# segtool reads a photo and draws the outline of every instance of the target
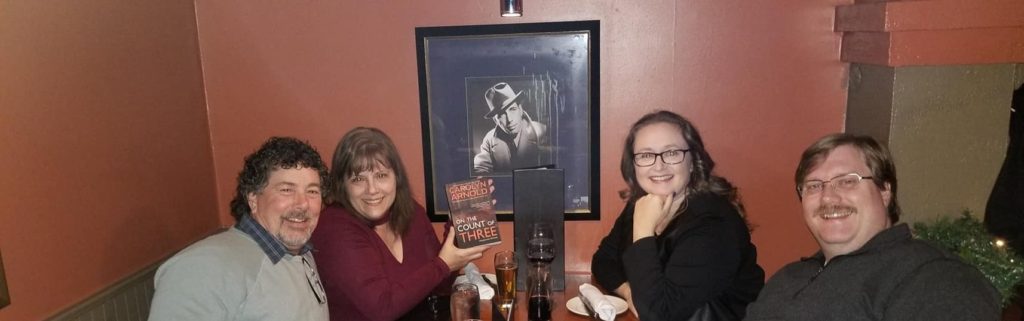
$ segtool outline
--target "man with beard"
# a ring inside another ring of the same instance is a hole
[[[238,176],[236,194],[231,203],[232,214],[237,221],[234,227],[197,242],[173,256],[158,269],[155,276],[155,292],[148,320],[329,320],[326,301],[308,241],[317,223],[322,206],[327,170],[319,154],[308,144],[293,138],[274,137],[268,140],[258,151],[246,157],[244,167]]]
[[[816,254],[784,267],[769,280],[756,301],[748,307],[746,320],[996,320],[1000,317],[999,294],[977,269],[962,262],[955,256],[912,237],[907,224],[897,224],[901,212],[897,203],[897,182],[894,163],[888,150],[870,137],[845,134],[833,134],[820,139],[805,150],[796,171],[795,180],[805,223],[821,249]]]
[[[548,157],[546,152],[542,152],[542,148],[546,148],[546,126],[531,119],[530,115],[523,108],[520,101],[524,96],[522,91],[516,93],[508,83],[501,82],[493,86],[486,91],[484,97],[490,111],[483,117],[494,121],[495,127],[486,133],[479,151],[474,158],[473,174],[484,174],[506,172],[519,168],[543,165]]]

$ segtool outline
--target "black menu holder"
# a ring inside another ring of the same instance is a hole
[[[513,171],[514,194],[513,192],[514,239],[515,251],[520,262],[517,275],[517,290],[526,291],[527,272],[530,263],[527,257],[528,243],[533,223],[544,222],[548,223],[552,228],[554,235],[556,256],[550,267],[552,282],[552,291],[565,291],[565,261],[564,214],[565,210],[564,199],[564,172],[560,169],[521,169]]]

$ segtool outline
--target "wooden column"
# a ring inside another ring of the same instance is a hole
[[[927,221],[939,216],[959,215],[965,209],[980,217],[1006,151],[1010,99],[1013,91],[1020,83],[1022,69],[1018,63],[1024,62],[1024,0],[924,0],[920,1],[859,1],[836,9],[836,31],[843,33],[841,60],[851,63],[846,125],[847,132],[871,135],[888,143],[895,157],[900,185],[899,198],[904,211],[903,221]]]

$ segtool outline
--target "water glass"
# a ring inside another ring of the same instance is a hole
[[[462,321],[480,318],[480,299],[477,286],[471,283],[458,283],[453,286],[453,290],[450,301],[451,317],[451,321]]]

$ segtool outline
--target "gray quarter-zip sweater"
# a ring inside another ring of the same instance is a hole
[[[999,295],[986,278],[975,268],[960,261],[957,257],[920,240],[913,239],[907,224],[899,224],[881,232],[856,251],[832,258],[827,265],[821,252],[785,266],[770,279],[756,301],[748,306],[746,320],[785,320],[789,321],[810,320],[818,321],[829,320],[998,320],[1000,316]]]

